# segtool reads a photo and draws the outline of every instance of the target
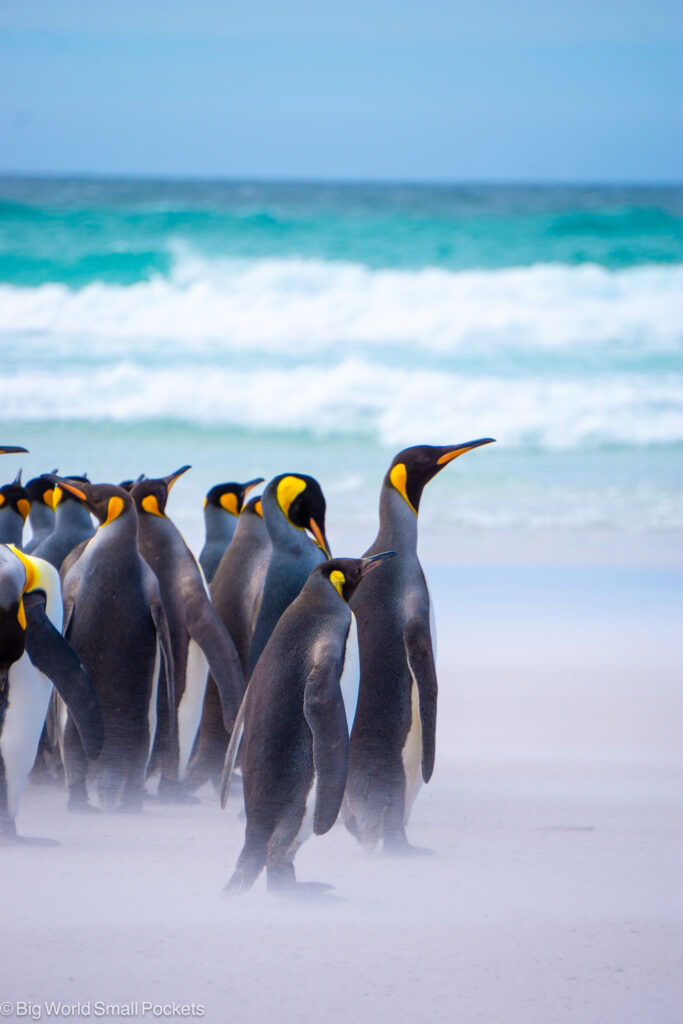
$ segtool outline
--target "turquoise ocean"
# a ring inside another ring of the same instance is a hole
[[[53,469],[104,479],[166,474],[187,461],[195,468],[178,484],[175,511],[194,543],[199,540],[203,492],[215,482],[295,470],[317,475],[327,496],[331,540],[350,530],[372,539],[380,480],[394,452],[412,443],[456,443],[491,435],[498,443],[465,456],[429,486],[421,514],[428,537],[457,537],[543,536],[672,537],[683,527],[683,188],[534,187],[122,181],[0,178],[0,441],[27,445],[31,456],[3,460],[3,475],[11,479],[21,461],[25,475]]]

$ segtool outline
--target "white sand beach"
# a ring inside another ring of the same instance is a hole
[[[283,901],[267,893],[263,876],[250,894],[228,899],[219,896],[242,844],[239,793],[222,813],[209,786],[197,806],[147,806],[140,816],[68,816],[61,789],[29,786],[17,820],[21,833],[58,838],[60,847],[3,849],[2,999],[47,1018],[50,1001],[63,1001],[61,1016],[95,1016],[100,1009],[142,1020],[180,1012],[183,1004],[213,1023],[439,1021],[541,1024],[674,1024],[683,1004],[683,848],[681,727],[683,723],[681,604],[683,576],[679,568],[575,565],[426,565],[437,613],[440,701],[436,772],[416,801],[409,831],[412,842],[433,849],[433,856],[397,860],[364,853],[341,825],[304,845],[296,860],[298,878],[333,883],[333,895],[315,902]]]

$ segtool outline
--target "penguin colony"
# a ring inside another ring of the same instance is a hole
[[[17,836],[15,821],[21,793],[30,772],[63,776],[69,810],[84,813],[143,809],[147,779],[158,777],[157,801],[192,802],[199,787],[210,780],[225,805],[236,769],[241,771],[246,817],[244,845],[225,892],[247,891],[265,867],[268,888],[282,891],[327,889],[324,884],[296,882],[295,853],[308,836],[325,834],[339,818],[365,848],[397,853],[423,853],[408,843],[406,829],[413,801],[434,770],[437,698],[432,602],[417,554],[417,514],[425,485],[455,458],[494,439],[484,438],[461,445],[410,447],[396,454],[381,485],[377,538],[361,558],[332,558],[325,532],[326,502],[317,480],[302,473],[282,473],[266,484],[260,496],[248,495],[264,478],[214,485],[204,500],[206,540],[198,561],[165,511],[169,492],[188,465],[163,478],[94,484],[84,475],[62,476],[53,470],[22,485],[21,474],[0,489],[0,843],[51,842]],[[16,446],[0,446],[0,455],[26,451]],[[28,518],[32,533],[26,544],[22,535]]]

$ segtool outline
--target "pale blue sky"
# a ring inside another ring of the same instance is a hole
[[[132,174],[327,179],[565,181],[680,181],[683,177],[681,99],[683,19],[679,0],[577,0],[573,3],[429,0],[423,3],[397,0],[346,0],[342,3],[179,0],[1,0],[0,5],[0,172]]]

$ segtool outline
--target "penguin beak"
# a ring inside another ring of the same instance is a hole
[[[246,498],[249,492],[259,484],[264,482],[264,478],[256,478],[249,481],[243,485],[243,503]]]
[[[56,491],[60,489],[69,491],[81,500],[87,503],[88,498],[85,492],[76,486],[67,482],[68,481],[55,477],[51,474],[46,476],[56,484],[57,484]],[[55,507],[58,503],[59,498],[55,494]]]
[[[380,565],[386,560],[396,556],[398,552],[392,551],[387,551],[371,556],[365,557],[361,559],[361,576],[363,577]]]
[[[316,522],[314,518],[311,517],[309,525],[318,545],[328,559],[332,558],[327,541],[322,531]]]
[[[463,444],[444,448],[443,453],[437,460],[437,466],[439,469],[466,452],[483,445],[496,442],[494,438],[483,438]]]
[[[22,447],[14,446],[0,445],[0,454],[9,454],[28,453],[28,450]]]
[[[169,492],[177,480],[177,479],[193,467],[190,465],[185,465],[173,473],[163,478],[162,478],[166,485]]]

